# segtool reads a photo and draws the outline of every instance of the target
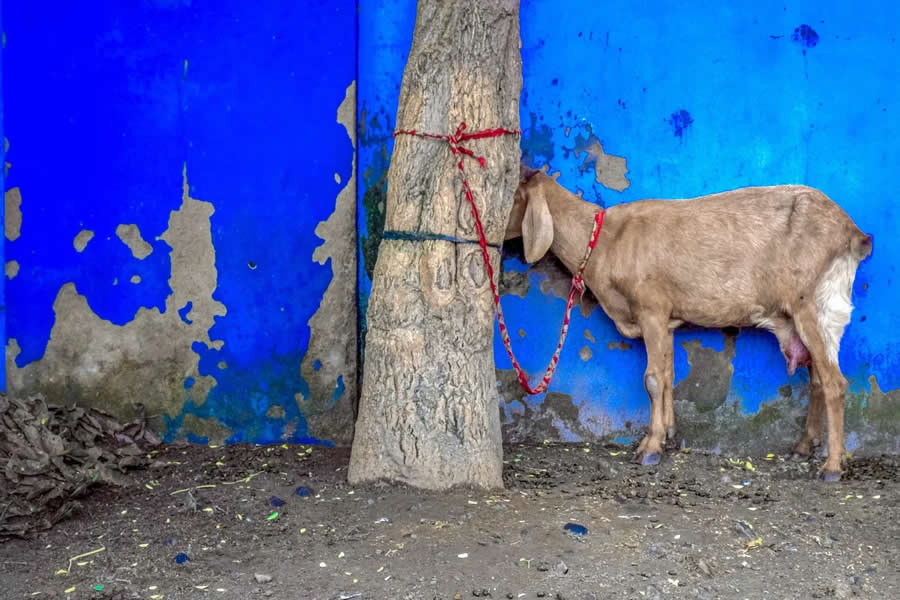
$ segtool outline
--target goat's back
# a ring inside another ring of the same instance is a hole
[[[672,305],[673,316],[704,326],[753,325],[761,310],[766,313],[788,310],[794,303],[815,292],[817,283],[836,258],[850,256],[856,264],[870,252],[869,237],[862,233],[846,213],[823,193],[807,186],[787,185],[745,188],[684,200],[644,200],[612,207],[607,213],[604,228],[613,238],[604,265],[612,285],[625,295],[646,294],[648,303],[655,299]]]

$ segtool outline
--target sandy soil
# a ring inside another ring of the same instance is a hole
[[[820,462],[800,463],[774,456],[752,458],[670,453],[659,467],[633,466],[629,448],[576,444],[532,444],[506,447],[505,490],[492,494],[469,490],[435,494],[387,485],[352,487],[345,483],[349,450],[307,446],[227,447],[167,446],[156,452],[152,469],[136,472],[137,485],[130,488],[94,488],[79,514],[39,537],[0,544],[1,598],[184,599],[385,599],[542,598],[570,600],[684,598],[900,598],[900,459],[893,457],[853,458],[842,483],[828,486],[813,479]],[[297,495],[304,485],[310,496]]]

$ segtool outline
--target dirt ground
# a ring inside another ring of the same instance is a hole
[[[383,485],[353,488],[345,483],[350,450],[303,446],[229,447],[165,446],[154,454],[154,467],[134,473],[138,484],[131,488],[94,488],[80,513],[37,538],[0,543],[1,598],[146,599],[386,599],[543,598],[564,600],[686,598],[897,598],[900,592],[900,458],[891,457],[851,459],[844,482],[831,486],[813,480],[820,462],[800,463],[774,456],[752,459],[671,452],[658,468],[631,465],[629,448],[577,444],[511,445],[505,449],[505,490],[494,494],[464,490],[430,493]],[[580,536],[565,528],[569,522],[588,529]],[[312,491],[307,497],[296,494],[301,485]]]

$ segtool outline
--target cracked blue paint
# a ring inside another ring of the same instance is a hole
[[[16,362],[20,368],[43,357],[54,321],[53,302],[62,284],[73,281],[98,317],[123,326],[143,307],[164,311],[171,269],[168,244],[156,238],[167,229],[170,212],[181,206],[182,166],[187,163],[191,197],[214,204],[211,226],[218,281],[213,297],[228,309],[209,330],[210,340],[222,340],[221,348],[195,343],[200,375],[212,375],[217,381],[204,399],[189,397],[182,414],[168,419],[170,440],[188,414],[215,420],[235,432],[229,442],[314,441],[293,396],[310,392],[299,371],[309,340],[309,323],[331,278],[331,266],[312,263],[312,251],[322,242],[312,231],[330,215],[340,185],[351,177],[353,147],[335,113],[356,73],[356,4],[348,0],[324,3],[272,2],[263,9],[245,2],[207,0],[125,3],[102,0],[88,5],[60,5],[41,13],[26,3],[4,3],[3,15],[9,43],[3,54],[5,132],[11,143],[9,158],[13,165],[7,185],[22,188],[22,238],[6,244],[6,258],[20,261],[20,274],[5,284],[9,304],[8,335],[22,347]],[[154,252],[138,261],[114,233],[120,223],[136,223]],[[83,253],[76,252],[71,242],[82,228],[97,233]],[[285,419],[271,420],[264,413],[274,404],[285,407]],[[189,325],[190,302],[177,313]],[[141,275],[141,286],[127,284],[134,274]],[[183,382],[190,393],[192,378]]]
[[[737,12],[728,4],[692,6],[670,0],[654,4],[652,11],[634,3],[606,4],[601,12],[587,0],[572,1],[564,12],[549,0],[523,0],[520,9],[524,87],[521,96],[522,159],[533,167],[548,166],[570,190],[595,190],[584,197],[609,206],[645,198],[683,198],[752,185],[805,183],[822,189],[844,208],[865,232],[897,237],[897,209],[890,195],[900,149],[887,141],[900,136],[900,92],[897,87],[897,51],[894,25],[900,18],[900,7],[879,1],[877,10],[857,11],[853,7],[807,1],[789,5],[767,0]],[[599,308],[587,319],[574,310],[569,338],[550,390],[570,394],[575,404],[609,416],[614,431],[628,422],[646,423],[649,408],[641,378],[646,364],[643,343],[631,340],[632,349],[609,351],[606,346],[623,340]],[[868,376],[875,375],[883,390],[900,388],[900,345],[893,335],[893,325],[900,317],[900,306],[888,300],[899,250],[881,246],[860,268],[853,292],[856,309],[841,346],[840,361],[853,391],[869,392]],[[373,106],[393,115],[412,29],[415,1],[393,1],[383,15],[361,14],[361,32],[376,32],[360,39],[360,93],[371,116]],[[781,385],[803,386],[808,378],[804,369],[789,378],[773,335],[745,328],[736,339],[729,399],[749,415],[777,396]],[[540,276],[531,272],[527,297],[503,296],[503,307],[510,328],[527,330],[527,338],[512,340],[519,360],[537,381],[557,341],[565,300],[539,292]],[[606,153],[627,158],[631,185],[622,192],[596,188],[593,169],[585,169],[572,150],[593,134],[600,140]],[[692,339],[721,352],[725,338],[719,330],[688,329],[675,332],[675,381],[682,381],[691,370],[683,343]],[[359,171],[379,170],[381,145],[360,146]],[[593,333],[592,359],[582,362],[577,353],[586,342],[576,337],[587,328]],[[497,334],[494,354],[498,369],[512,368]],[[505,269],[524,271],[517,259],[506,256]],[[523,411],[519,403],[503,408],[508,418]],[[525,401],[537,408],[543,395]],[[361,273],[361,291],[370,284]],[[360,219],[360,234],[365,235],[365,220]],[[802,45],[803,59],[793,49]]]

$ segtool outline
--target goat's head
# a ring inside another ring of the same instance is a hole
[[[520,170],[520,182],[515,194],[514,203],[506,231],[505,240],[522,236],[525,257],[528,262],[535,262],[544,256],[551,246],[554,234],[552,217],[546,201],[547,186],[557,183],[541,171],[522,166]]]

